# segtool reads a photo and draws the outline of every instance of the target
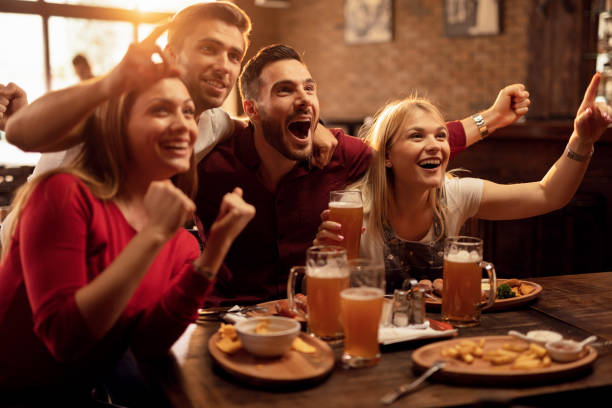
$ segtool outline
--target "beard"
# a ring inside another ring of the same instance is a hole
[[[192,77],[181,75],[181,79],[185,85],[195,105],[197,111],[204,111],[210,109],[217,108],[222,105],[229,95],[229,90],[224,91],[221,95],[211,95],[207,93],[206,86],[202,84],[200,79],[197,77]]]
[[[312,143],[307,148],[299,149],[292,146],[289,140],[285,139],[285,132],[280,122],[270,118],[262,112],[261,115],[261,126],[265,140],[281,154],[288,159],[296,161],[302,161],[309,160],[312,154]]]

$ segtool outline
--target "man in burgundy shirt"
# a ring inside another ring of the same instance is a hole
[[[207,306],[255,303],[285,297],[288,273],[291,266],[303,264],[306,250],[311,244],[320,223],[320,213],[327,207],[330,191],[340,189],[362,176],[368,167],[370,159],[370,149],[360,139],[346,135],[340,130],[331,130],[338,142],[329,164],[322,169],[311,166],[309,160],[312,154],[312,137],[319,118],[319,106],[316,84],[298,53],[288,46],[275,45],[264,48],[246,64],[240,78],[240,88],[244,109],[250,120],[248,127],[237,131],[234,136],[219,145],[199,164],[198,173],[207,175],[199,179],[199,190],[196,200],[198,216],[201,222],[200,231],[207,231],[214,221],[222,197],[236,186],[240,186],[244,192],[243,198],[257,208],[255,217],[234,242],[227,257],[225,266],[219,271],[214,289],[207,302]],[[488,124],[490,131],[513,122],[526,111],[529,100],[521,85],[512,85],[502,90],[493,106],[476,117],[449,123],[450,141],[453,153],[465,149],[467,132],[469,144],[486,135]]]

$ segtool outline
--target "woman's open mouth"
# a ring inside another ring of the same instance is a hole
[[[431,159],[426,159],[419,162],[418,164],[421,168],[430,170],[438,168],[441,164],[441,160],[438,158],[435,158]]]
[[[175,156],[182,156],[187,155],[187,156],[191,154],[191,145],[187,142],[182,142],[175,141],[162,143],[159,145],[162,149],[170,153]]]

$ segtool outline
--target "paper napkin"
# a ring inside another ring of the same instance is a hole
[[[402,327],[396,327],[392,326],[388,327],[382,326],[379,329],[379,343],[386,345],[407,341],[420,339],[435,338],[449,337],[453,336],[457,333],[457,329],[441,330],[435,330],[431,328],[427,320],[423,325],[414,325]]]

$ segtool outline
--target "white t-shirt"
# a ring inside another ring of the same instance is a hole
[[[467,177],[463,178],[454,177],[452,178],[447,178],[445,182],[445,187],[447,206],[445,213],[447,220],[447,230],[449,236],[457,235],[465,222],[476,214],[480,206],[484,184],[482,179],[472,178]]]
[[[476,214],[480,206],[483,188],[483,180],[475,178],[446,177],[444,183],[447,207],[445,211],[448,235],[450,236],[457,235],[465,222]],[[366,231],[361,238],[360,247],[361,256],[374,259],[381,259],[383,255],[383,248],[372,239]],[[429,243],[434,238],[434,226],[432,225],[425,237],[417,242],[424,243]],[[364,225],[367,225],[367,214],[364,214]]]
[[[204,111],[200,116],[198,122],[198,136],[194,145],[196,163],[209,153],[218,143],[231,135],[234,129],[234,125],[232,120],[228,113],[219,108],[212,108]],[[82,148],[82,144],[78,144],[64,151],[42,154],[30,178],[34,177],[47,171],[69,164],[79,153]],[[8,232],[13,221],[13,212],[9,212],[2,223],[0,234],[0,239],[2,246],[8,243]]]

